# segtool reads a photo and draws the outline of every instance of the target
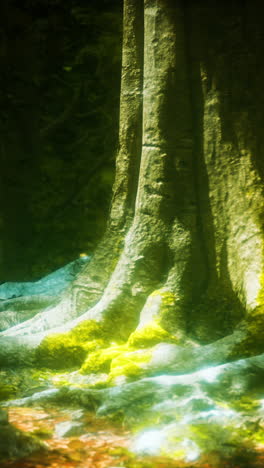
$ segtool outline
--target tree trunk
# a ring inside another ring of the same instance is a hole
[[[112,204],[107,231],[91,262],[82,272],[58,305],[40,312],[36,317],[6,331],[3,335],[18,337],[21,343],[38,344],[50,330],[67,330],[88,319],[100,320],[110,326],[113,335],[126,340],[135,329],[154,323],[173,335],[180,344],[189,336],[205,344],[230,334],[245,315],[258,310],[264,300],[261,279],[263,259],[263,181],[259,133],[255,132],[251,114],[239,109],[235,88],[238,81],[242,95],[245,87],[244,78],[228,75],[229,58],[225,50],[213,61],[219,44],[217,32],[210,32],[210,25],[216,23],[216,10],[210,7],[185,6],[181,0],[144,0],[124,0],[124,29],[119,144]],[[229,9],[222,6],[218,12],[228,33]],[[208,52],[207,34],[213,38]],[[249,96],[256,108],[254,96]]]

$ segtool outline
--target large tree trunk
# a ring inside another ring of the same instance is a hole
[[[41,312],[36,317],[5,332],[5,336],[19,338],[20,342],[38,344],[44,335],[55,329],[70,329],[87,318],[109,323],[113,334],[126,339],[136,327],[156,322],[181,341],[189,335],[201,342],[209,342],[230,334],[245,315],[258,307],[263,299],[261,276],[263,260],[263,183],[258,145],[260,135],[251,133],[251,115],[241,111],[227,109],[228,79],[220,84],[221,61],[226,55],[217,57],[218,68],[211,67],[217,41],[211,43],[212,51],[207,53],[206,32],[210,21],[216,21],[214,8],[187,7],[179,0],[144,0],[125,0],[122,80],[120,110],[120,146],[117,158],[112,206],[106,235],[95,253],[93,260],[82,272],[58,305]],[[225,25],[229,12],[222,7],[219,13]],[[236,104],[229,95],[229,106]]]

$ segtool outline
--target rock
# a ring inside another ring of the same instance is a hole
[[[52,305],[56,305],[59,301],[59,296],[75,278],[77,274],[91,258],[87,256],[78,259],[59,269],[36,282],[23,282],[19,283],[13,282],[4,283],[0,285],[0,332],[32,318],[40,311]]]
[[[234,333],[205,346],[201,346],[193,344],[186,346],[180,346],[173,344],[165,343],[161,343],[154,347],[152,353],[152,358],[148,365],[149,369],[155,374],[166,371],[170,373],[186,373],[193,372],[198,369],[206,368],[215,365],[219,365],[227,361],[233,350],[244,338],[246,335],[246,331],[236,330]]]
[[[55,433],[57,437],[72,437],[81,435],[85,433],[85,429],[84,424],[83,424],[79,422],[65,421],[67,422],[62,422],[56,425],[55,428]]]
[[[0,301],[0,316],[6,314],[6,312],[16,312],[21,314],[31,311],[33,314],[36,309],[48,307],[54,301],[54,297],[50,295],[36,295],[38,294],[30,296],[23,296],[5,300]],[[2,311],[5,314],[1,314]]]
[[[60,388],[51,389],[36,393],[29,397],[18,399],[10,400],[2,404],[3,407],[22,406],[30,406],[36,403],[40,405],[48,403],[55,403],[64,407],[68,405],[70,406],[72,405],[86,408],[90,410],[96,410],[101,403],[107,396],[106,390],[99,390],[85,389],[73,387],[64,386]]]
[[[221,365],[208,367],[193,373],[178,375],[160,375],[117,387],[109,388],[106,393],[101,395],[102,401],[97,413],[100,417],[122,412],[127,422],[133,427],[137,428],[140,414],[140,425],[145,428],[137,433],[131,445],[131,450],[138,454],[178,456],[179,452],[187,463],[197,459],[204,453],[217,451],[225,457],[232,457],[245,444],[249,443],[251,447],[256,446],[261,438],[264,422],[264,401],[261,397],[263,393],[264,371],[264,355],[254,357]]]
[[[35,296],[31,297],[24,297],[12,299],[7,300],[0,302],[0,332],[25,321],[33,317],[38,313],[40,309],[45,308],[55,303],[54,296]]]
[[[80,271],[86,263],[90,261],[91,257],[87,256],[78,259],[55,271],[41,279],[35,282],[8,282],[0,285],[0,299],[5,300],[12,298],[16,298],[20,296],[47,295],[50,296],[56,296],[62,292],[75,278],[75,277]]]
[[[57,389],[53,388],[54,389],[50,389],[35,393],[32,395],[28,397],[17,399],[11,400],[2,404],[4,407],[15,406],[27,406],[33,405],[37,402],[44,402],[54,400],[58,395],[60,391],[61,390]]]

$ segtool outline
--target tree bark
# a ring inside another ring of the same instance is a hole
[[[51,330],[70,329],[82,321],[92,319],[108,323],[114,335],[126,339],[134,329],[156,321],[181,340],[189,335],[201,342],[210,342],[230,334],[245,315],[263,306],[263,286],[261,282],[263,259],[263,178],[258,163],[261,154],[257,153],[258,135],[252,135],[250,116],[238,111],[228,115],[224,90],[221,86],[221,67],[213,69],[211,64],[218,41],[212,41],[212,50],[208,57],[206,37],[206,26],[216,19],[213,9],[185,5],[181,0],[144,0],[124,0],[124,29],[119,144],[112,204],[107,231],[90,264],[85,268],[57,306],[49,308],[30,320],[7,331],[5,335],[36,344]],[[223,8],[219,13],[228,32],[228,11]],[[225,54],[215,62],[227,59]],[[250,139],[250,145],[245,138],[246,134]]]

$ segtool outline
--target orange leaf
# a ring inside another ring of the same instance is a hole
[[[68,446],[70,449],[81,450],[79,449],[84,449],[85,445],[86,444],[82,441],[78,439],[74,439],[69,442]]]

